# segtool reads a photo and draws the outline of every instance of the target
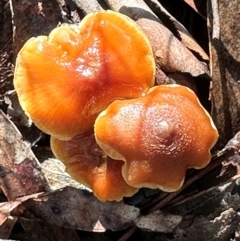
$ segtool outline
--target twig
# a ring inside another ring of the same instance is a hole
[[[213,24],[212,39],[219,39],[220,33],[220,23],[218,11],[218,0],[211,0],[212,9],[213,19]]]

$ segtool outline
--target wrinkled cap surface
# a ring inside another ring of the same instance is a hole
[[[108,108],[100,114],[95,123],[95,131],[96,139],[99,145],[111,158],[123,160],[125,163],[122,171],[125,179],[129,185],[140,188],[140,187],[159,188],[165,191],[174,191],[181,188],[187,168],[203,168],[209,163],[211,156],[210,150],[216,142],[218,138],[218,133],[209,115],[201,105],[194,92],[186,87],[178,85],[161,85],[163,86],[153,87],[145,96],[131,100],[117,100],[110,104]]]
[[[56,157],[64,163],[66,167],[66,171],[77,181],[92,189],[95,196],[102,201],[110,201],[114,200],[119,201],[125,196],[131,196],[136,193],[139,189],[129,186],[123,178],[121,172],[124,162],[119,160],[114,160],[109,157],[107,157],[97,144],[93,133],[89,133],[77,136],[71,140],[67,141],[59,140],[51,136],[51,147]]]
[[[62,26],[55,29],[51,32],[49,36],[40,36],[35,38],[31,38],[23,47],[17,56],[16,65],[14,76],[14,85],[18,95],[21,106],[41,130],[60,139],[68,140],[79,134],[83,133],[91,129],[98,114],[106,108],[109,103],[116,99],[139,97],[154,85],[155,65],[151,47],[148,40],[137,25],[137,24],[122,14],[111,11],[100,11],[87,15],[80,24],[77,32],[68,26]]]

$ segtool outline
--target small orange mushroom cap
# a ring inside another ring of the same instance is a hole
[[[83,133],[91,129],[98,114],[106,108],[113,100],[121,98],[134,98],[140,96],[154,85],[155,63],[150,43],[136,23],[122,14],[111,11],[100,11],[88,15],[83,19],[79,26],[78,33],[68,26],[62,26],[55,29],[50,33],[49,37],[45,36],[40,36],[36,38],[31,38],[23,47],[20,51],[17,57],[14,78],[14,85],[18,95],[22,107],[38,127],[45,132],[54,136],[59,139],[69,140],[78,134]]]
[[[193,91],[186,87],[178,85],[161,85],[163,86],[153,87],[145,96],[131,100],[117,100],[110,104],[107,109],[100,114],[96,120],[95,125],[95,134],[98,145],[112,158],[123,160],[125,163],[122,170],[123,176],[127,183],[132,186],[140,188],[140,187],[159,188],[165,191],[176,191],[182,186],[187,168],[203,168],[208,164],[211,158],[210,151],[218,139],[218,132],[210,116],[202,106]]]
[[[51,147],[56,157],[64,163],[66,167],[66,171],[77,181],[92,189],[94,194],[99,200],[104,201],[110,201],[114,200],[119,201],[125,196],[131,196],[136,193],[139,189],[129,186],[123,178],[121,171],[123,166],[124,162],[119,160],[114,160],[109,157],[101,150],[97,144],[93,133],[89,133],[77,136],[71,140],[67,141],[59,140],[51,136]]]

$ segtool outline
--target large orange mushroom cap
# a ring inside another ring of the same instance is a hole
[[[59,140],[51,136],[51,147],[56,157],[64,163],[66,167],[66,171],[77,181],[83,184],[92,189],[94,194],[99,200],[104,201],[110,201],[114,200],[119,201],[126,196],[131,196],[136,193],[139,189],[129,186],[123,178],[121,171],[123,166],[124,162],[119,160],[114,160],[109,157],[101,150],[97,144],[93,133],[88,133],[86,134],[77,136],[71,140],[67,141]]]
[[[14,85],[18,95],[22,107],[31,118],[36,125],[45,132],[54,136],[59,139],[69,140],[78,134],[85,132],[91,129],[98,114],[106,108],[113,100],[123,98],[134,98],[140,96],[154,85],[155,63],[150,43],[136,23],[124,15],[110,11],[100,11],[88,15],[83,19],[79,26],[78,32],[76,32],[68,26],[62,26],[57,28],[50,33],[49,37],[43,36],[32,38],[26,43],[20,51],[17,57],[14,78]]]
[[[151,89],[145,96],[131,100],[117,100],[110,104],[107,109],[100,114],[96,120],[95,125],[95,131],[96,139],[99,145],[111,158],[123,160],[125,161],[122,172],[127,183],[132,186],[140,188],[140,187],[159,188],[165,191],[174,191],[181,188],[187,168],[203,168],[208,164],[211,158],[210,151],[218,139],[218,133],[210,116],[202,106],[193,91],[184,86],[174,85],[163,85]]]

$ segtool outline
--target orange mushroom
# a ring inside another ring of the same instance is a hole
[[[186,87],[178,85],[161,85],[163,86],[153,87],[145,96],[130,100],[117,100],[111,103],[106,110],[101,113],[96,120],[95,125],[95,134],[97,142],[107,155],[114,159],[119,159],[125,162],[122,171],[123,177],[129,185],[139,188],[142,187],[159,188],[165,191],[176,191],[182,186],[187,168],[193,168],[197,169],[205,167],[209,162],[211,158],[210,151],[218,139],[218,132],[210,116],[202,106],[193,91]]]
[[[93,133],[89,133],[77,136],[71,140],[67,141],[59,140],[51,136],[51,147],[56,157],[64,163],[66,167],[66,171],[76,180],[83,184],[92,189],[95,196],[102,201],[113,200],[119,201],[125,196],[131,196],[138,191],[138,189],[130,186],[125,181],[122,176],[121,170],[124,163],[123,161],[115,160],[108,157],[104,153],[97,144]]]
[[[111,11],[100,11],[88,15],[83,19],[79,26],[78,33],[68,26],[62,26],[55,29],[50,33],[49,37],[45,36],[40,36],[36,38],[31,38],[23,47],[20,51],[17,57],[14,78],[14,85],[18,95],[22,107],[38,127],[45,132],[54,136],[59,139],[68,140],[72,138],[78,134],[83,133],[91,129],[98,114],[102,111],[115,99],[139,97],[154,85],[155,63],[150,43],[136,23],[129,18],[119,13]]]

